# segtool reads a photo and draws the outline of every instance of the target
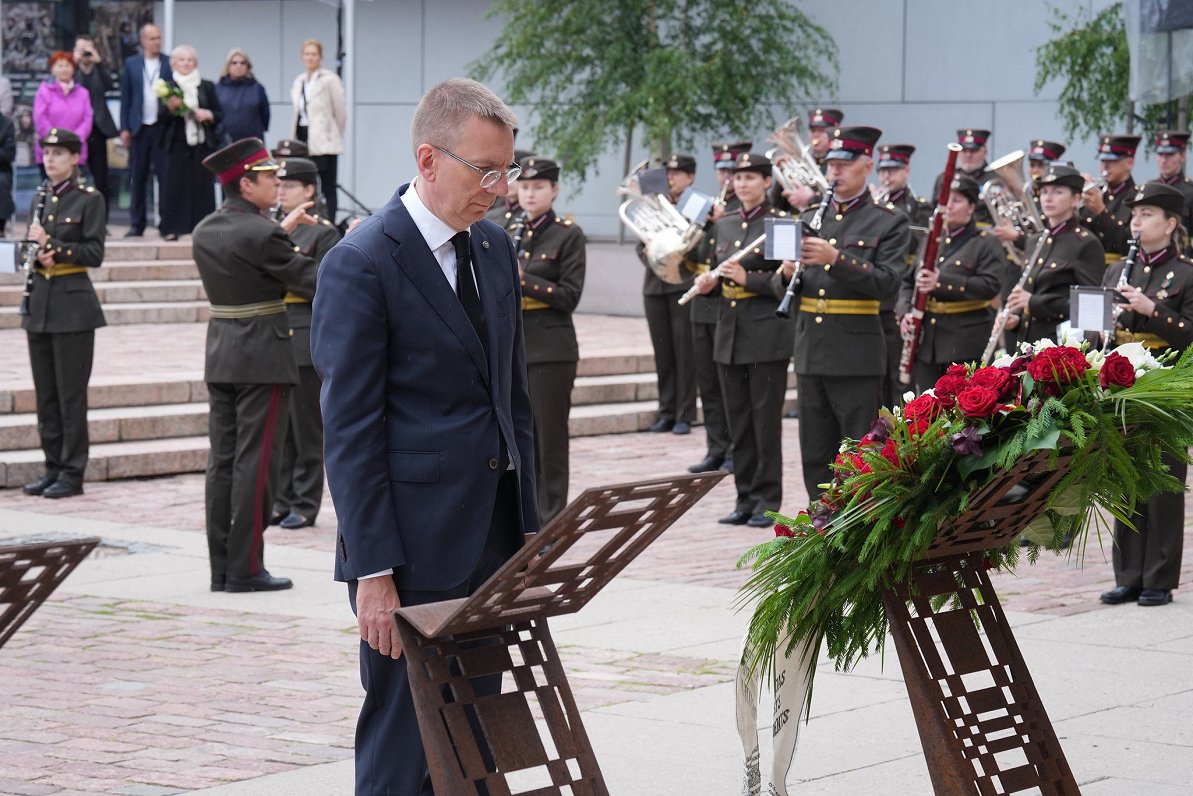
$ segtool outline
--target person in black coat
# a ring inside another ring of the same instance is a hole
[[[107,141],[120,133],[107,106],[106,95],[114,86],[111,74],[101,60],[94,40],[90,35],[83,34],[76,37],[73,54],[77,67],[75,81],[87,90],[91,98],[93,122],[87,145],[88,154],[86,164],[95,187],[104,196],[106,207],[110,210],[113,200],[110,192]]]
[[[270,124],[271,114],[268,96],[263,85],[257,81],[252,71],[252,63],[247,53],[242,48],[233,48],[227,55],[220,79],[215,88],[224,115],[219,129],[220,139],[229,142],[249,137],[264,139]]]
[[[172,51],[170,62],[173,77],[170,85],[172,93],[160,99],[158,121],[162,126],[159,146],[167,153],[159,230],[165,240],[177,240],[180,235],[189,234],[198,222],[215,210],[215,197],[212,177],[201,162],[216,149],[217,139],[215,130],[222,118],[222,112],[213,82],[200,78],[196,51],[188,45],[180,45]]]

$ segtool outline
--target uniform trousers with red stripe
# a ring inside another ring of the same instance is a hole
[[[275,491],[279,480],[279,468],[287,423],[289,385],[212,383],[208,382],[210,451],[206,475],[206,501],[207,531],[212,577],[254,577],[264,568],[263,531],[268,524]]]

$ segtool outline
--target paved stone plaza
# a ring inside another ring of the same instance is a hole
[[[203,476],[191,475],[89,483],[82,497],[52,502],[0,489],[0,540],[99,534],[105,541],[0,652],[0,794],[248,794],[349,794],[354,722],[360,699],[355,625],[342,585],[331,582],[334,511],[326,504],[316,527],[289,533],[273,527],[267,532],[267,566],[297,583],[292,591],[263,594],[210,593],[203,528]],[[714,490],[587,608],[551,624],[612,794],[725,794],[738,792],[741,757],[733,719],[733,670],[746,618],[734,611],[735,589],[745,580],[736,558],[771,532],[715,524],[734,504],[731,477]],[[1181,596],[1164,608],[1102,607],[1096,595],[1114,584],[1107,558],[1092,539],[1083,567],[1048,553],[1037,566],[995,580],[1028,662],[1084,794],[1185,794],[1193,777],[1193,598]],[[931,789],[892,647],[847,676],[822,663],[813,712],[792,777],[793,794],[924,794]],[[687,437],[638,433],[585,436],[572,441],[572,490],[678,473],[704,454],[702,431]],[[96,374],[201,371],[202,325],[109,327],[98,334]],[[641,318],[579,317],[582,355],[650,353]],[[9,389],[28,380],[22,332],[0,330],[0,370]],[[805,499],[798,462],[797,420],[783,424],[786,508],[793,510]]]

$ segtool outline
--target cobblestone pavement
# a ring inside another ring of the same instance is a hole
[[[315,617],[285,613],[285,600],[271,602],[269,611],[220,608],[190,598],[143,600],[98,597],[71,592],[70,581],[0,651],[0,794],[112,793],[133,796],[162,796],[350,757],[359,695],[354,624],[350,614]],[[746,575],[734,563],[749,547],[770,537],[771,531],[719,525],[714,520],[733,508],[734,491],[731,476],[658,540],[624,575],[625,579],[721,588],[727,605]],[[56,502],[26,497],[15,490],[0,491],[0,510],[108,521],[193,536],[197,546],[203,532],[203,476],[187,475],[169,478],[88,484],[85,496]],[[733,667],[722,658],[644,653],[573,645],[560,647],[582,710],[731,681]],[[649,433],[580,438],[571,443],[573,495],[585,488],[682,472],[705,453],[701,429],[687,437]],[[1059,614],[1106,610],[1097,603],[1098,592],[1113,585],[1110,566],[1092,539],[1083,569],[1067,558],[1047,554],[1016,576],[999,575],[995,581],[1007,610]],[[274,550],[324,551],[330,579],[335,513],[328,499],[316,527],[292,533],[272,528],[265,537]],[[603,341],[601,351],[642,351],[645,332],[641,319],[582,318],[582,339]],[[783,422],[786,508],[794,511],[805,499],[798,460],[797,420]],[[103,367],[131,372],[136,335],[127,327],[108,329],[120,352]],[[166,362],[185,368],[182,339],[195,329],[184,325]],[[0,374],[12,364],[12,341],[0,332]],[[200,578],[206,578],[203,559],[193,559]]]

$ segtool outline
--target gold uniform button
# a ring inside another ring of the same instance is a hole
[[[289,329],[291,330],[288,330],[289,336],[293,337],[294,333],[293,329]]]
[[[740,247],[741,245],[741,241],[739,240],[734,242],[734,246],[736,247]]]
[[[835,220],[839,221],[843,220],[843,215],[839,214],[835,215]]]
[[[830,239],[829,240],[829,244],[834,246],[838,243],[836,238],[832,238]]]
[[[930,318],[929,321],[930,325],[935,325],[936,323],[936,318],[932,317],[934,318]]]
[[[741,225],[742,229],[746,229],[748,228],[748,224],[747,222],[743,222]]]
[[[53,196],[51,200],[51,201],[56,203],[59,201],[59,197],[57,196]]]
[[[47,221],[53,221],[54,219],[54,215],[52,214],[47,217]]]
[[[818,295],[823,297],[826,293],[825,289],[820,289],[819,288]]]
[[[730,302],[730,306],[731,308],[735,308],[736,306],[736,300],[731,300]]]
[[[815,323],[820,324],[823,322],[823,318],[820,316],[816,316],[815,319]]]

